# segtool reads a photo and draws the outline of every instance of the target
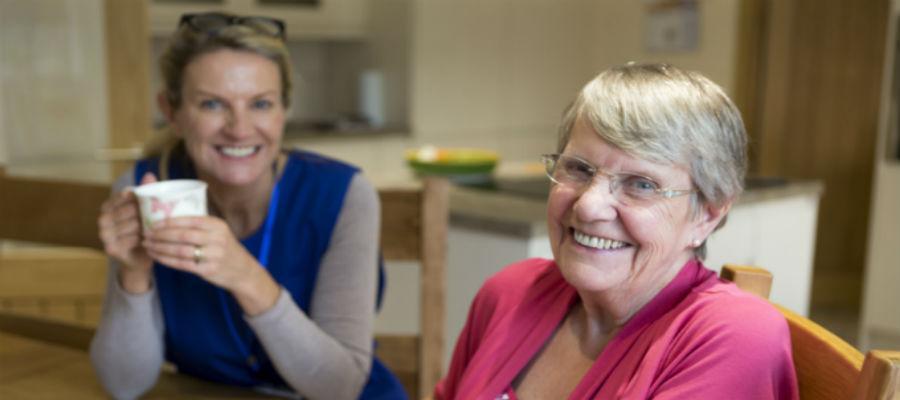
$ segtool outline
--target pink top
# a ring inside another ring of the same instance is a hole
[[[765,300],[743,292],[731,283],[721,281],[697,260],[686,264],[675,278],[653,299],[635,314],[606,346],[569,397],[577,399],[799,399],[798,388],[792,360],[789,331],[784,317]],[[578,298],[576,291],[565,281],[553,260],[529,259],[511,265],[487,280],[473,301],[466,325],[457,342],[449,372],[435,389],[435,399],[498,399],[505,394],[512,399],[511,383],[549,338]]]

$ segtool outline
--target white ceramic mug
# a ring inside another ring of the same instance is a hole
[[[178,180],[170,180],[141,185],[133,189],[138,199],[144,228],[150,228],[155,222],[169,218],[187,216],[200,216],[207,215],[207,205],[206,194],[207,184],[199,180],[182,179]]]

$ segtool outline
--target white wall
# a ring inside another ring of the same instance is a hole
[[[596,2],[591,11],[591,36],[594,43],[589,54],[593,72],[631,61],[640,62],[667,62],[683,68],[699,71],[724,88],[729,95],[734,94],[740,0],[698,0],[699,14],[699,42],[696,51],[678,52],[650,52],[644,44],[644,32],[647,19],[649,5],[644,1],[601,0]]]
[[[414,3],[412,42],[411,121],[416,140],[442,146],[476,146],[497,150],[505,160],[536,160],[537,155],[554,147],[556,125],[562,110],[590,75],[585,56],[590,45],[585,11],[591,2],[574,0],[513,0],[495,1],[465,0],[450,2],[423,1]]]
[[[3,150],[11,172],[107,181],[109,172],[108,166],[94,161],[95,150],[107,146],[107,120],[105,49],[102,0],[0,0],[0,104],[3,108],[0,131],[3,135]]]

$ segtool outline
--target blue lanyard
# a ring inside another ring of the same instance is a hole
[[[279,181],[276,181],[272,191],[265,222],[263,228],[263,236],[257,261],[266,269],[268,269],[270,251],[274,222],[279,199]],[[250,367],[254,371],[259,371],[259,364],[252,355],[249,348],[241,339],[238,333],[228,308],[225,290],[220,289],[218,292],[225,320],[234,341]]]
[[[271,196],[264,228],[264,236],[263,236],[258,260],[264,268],[268,268],[269,257],[270,251],[272,234],[276,211],[278,206],[279,196],[279,182],[276,181]]]

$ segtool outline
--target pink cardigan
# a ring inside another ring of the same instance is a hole
[[[687,263],[673,280],[623,326],[618,335],[609,342],[569,398],[578,399],[798,399],[798,388],[792,360],[789,332],[784,317],[766,301],[743,292],[732,284],[720,280],[697,260]],[[529,259],[511,265],[487,280],[473,301],[466,325],[457,342],[448,374],[437,386],[434,395],[436,399],[495,399],[505,392],[526,365],[549,338],[578,298],[576,291],[565,281],[553,260]]]

